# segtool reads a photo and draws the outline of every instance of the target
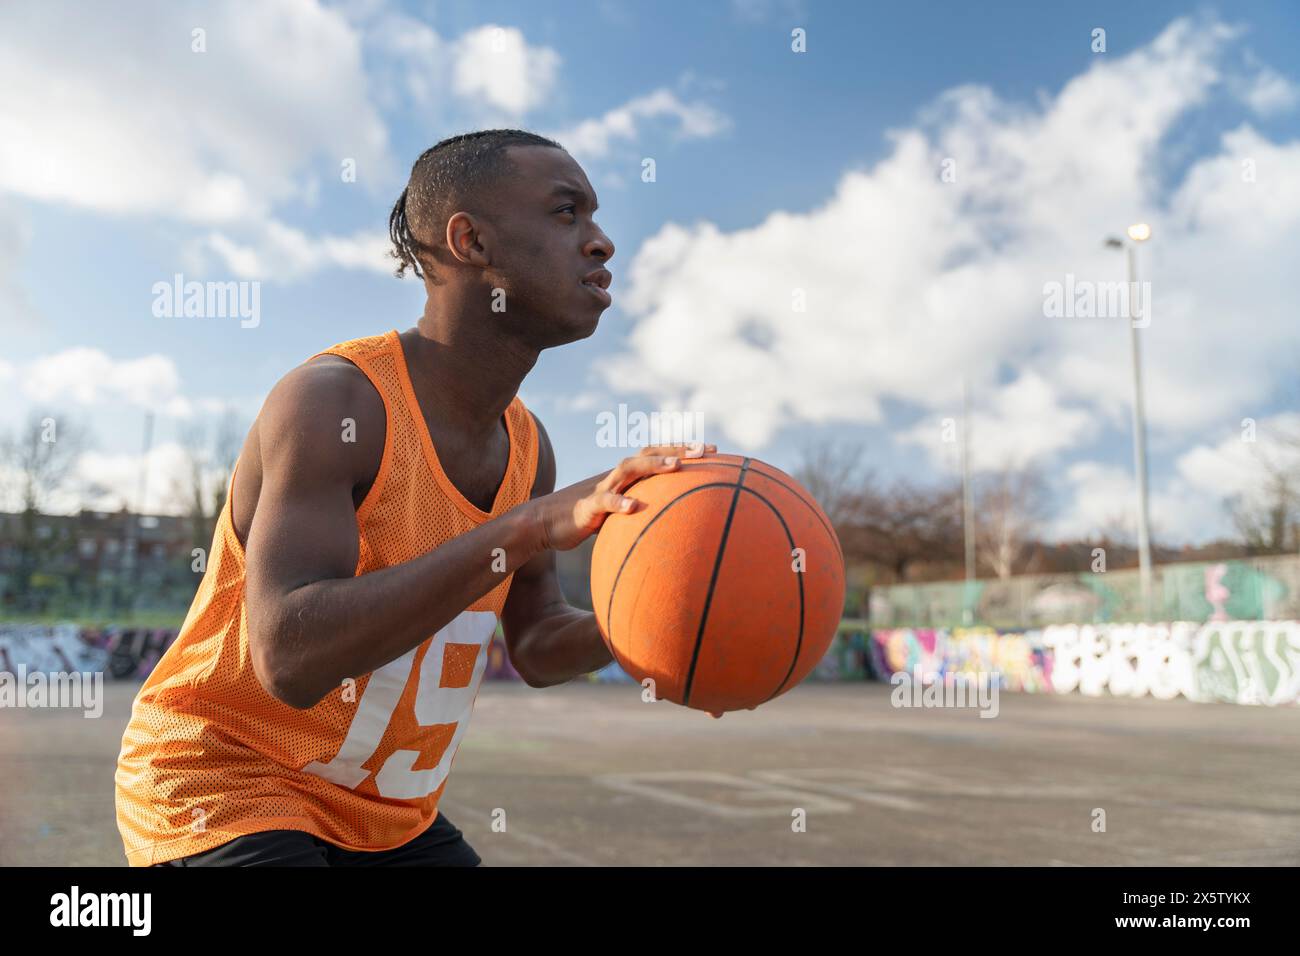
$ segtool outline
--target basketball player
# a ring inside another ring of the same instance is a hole
[[[118,825],[131,865],[476,865],[480,858],[437,808],[486,663],[487,647],[500,619],[512,663],[529,686],[546,687],[598,669],[611,661],[592,614],[568,606],[558,586],[554,555],[593,535],[608,513],[637,511],[638,503],[620,493],[640,477],[675,469],[680,460],[715,448],[648,447],[607,473],[555,492],[556,462],[546,431],[516,395],[541,350],[589,337],[609,304],[613,244],[594,221],[597,199],[582,169],[557,143],[519,130],[491,130],[446,139],[420,156],[389,220],[399,268],[424,279],[428,299],[418,327],[338,344],[291,371],[275,385],[246,438],[218,521],[206,573],[179,635],[137,695],[115,776]]]

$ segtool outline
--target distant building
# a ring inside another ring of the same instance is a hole
[[[150,605],[186,604],[201,576],[193,571],[194,526],[188,517],[165,515],[138,515],[125,509],[115,512],[83,510],[73,515],[0,513],[0,594],[10,610],[53,610],[68,605],[136,605],[143,596]]]

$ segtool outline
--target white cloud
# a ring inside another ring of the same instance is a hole
[[[1096,539],[1103,535],[1116,536],[1133,543],[1137,540],[1137,488],[1134,468],[1106,465],[1086,460],[1069,466],[1064,473],[1066,493],[1062,507],[1049,530],[1049,536],[1060,539]],[[1149,517],[1153,544],[1167,546],[1187,542],[1200,544],[1225,535],[1229,530],[1222,499],[1175,478],[1163,489],[1149,491]]]
[[[1253,111],[1261,116],[1270,116],[1292,110],[1300,100],[1300,86],[1270,68],[1262,67],[1247,81],[1242,92],[1242,98]]]
[[[343,159],[354,160],[370,188],[396,178],[380,108],[443,112],[453,97],[461,97],[475,114],[515,118],[550,101],[559,78],[561,57],[548,47],[529,44],[521,30],[488,23],[447,41],[427,24],[383,3],[355,2],[326,7],[315,0],[249,6],[233,3],[159,5],[134,18],[102,5],[75,6],[63,0],[0,5],[0,89],[24,91],[0,100],[0,195],[6,192],[106,213],[179,219],[213,227],[204,237],[186,242],[183,252],[193,263],[199,250],[215,252],[236,275],[291,280],[331,266],[390,272],[387,241],[379,232],[310,236],[273,213],[285,203],[315,204],[323,175],[335,175]],[[660,89],[579,128],[578,144],[604,154],[613,138],[634,136],[638,124],[657,117],[674,121],[682,137],[711,136],[724,122],[709,108]],[[0,214],[0,304],[11,317],[25,315],[25,303],[6,272],[20,239],[15,220]],[[195,29],[202,30],[206,53],[192,50]],[[121,69],[121,63],[148,64],[148,69]]]
[[[362,35],[367,54],[367,67],[377,101],[387,110],[408,110],[411,106],[430,117],[443,117],[449,105],[469,106],[468,113],[484,119],[495,118],[513,122],[526,113],[548,103],[558,82],[562,59],[556,51],[548,47],[530,44],[519,28],[488,24],[470,29],[455,39],[446,39],[427,23],[378,2],[348,5],[342,10]]]
[[[159,432],[180,422],[210,426],[230,415],[244,421],[254,416],[262,400],[184,396],[181,377],[172,359],[158,354],[119,359],[92,348],[75,348],[17,363],[0,362],[0,382],[9,400],[0,409],[0,437],[25,428],[31,412],[52,413],[62,429],[68,422],[87,441],[67,485],[48,500],[51,513],[67,513],[83,508],[116,510],[126,504],[134,508],[143,458],[140,453],[99,447],[105,438],[117,445],[138,443],[142,409],[160,415]],[[182,446],[164,440],[149,451],[149,510],[171,512],[184,511],[183,503],[178,506],[173,485],[189,476]],[[0,461],[0,511],[17,507],[16,472]]]
[[[557,78],[561,59],[555,51],[546,47],[529,46],[521,30],[489,24],[472,29],[453,43],[453,85],[456,93],[469,100],[480,99],[489,106],[513,116],[520,116],[546,102],[551,94]]]
[[[6,203],[0,196],[0,331],[7,327],[16,328],[31,321],[34,313],[26,293],[16,277],[17,266],[30,244],[30,225],[12,203]]]
[[[1263,493],[1270,470],[1300,471],[1300,413],[1290,412],[1268,417],[1254,423],[1253,430],[1243,426],[1215,444],[1199,444],[1184,452],[1177,460],[1178,475],[1187,486],[1220,502],[1229,497],[1240,496],[1251,499]]]
[[[113,403],[151,409],[173,416],[186,417],[193,412],[193,405],[180,394],[180,376],[172,359],[159,353],[134,359],[115,359],[100,350],[88,348],[75,348],[36,359],[25,365],[12,368],[10,376],[18,381],[18,390],[36,406],[58,406],[68,403],[93,408]]]
[[[583,121],[565,130],[549,134],[578,159],[599,159],[608,155],[616,141],[634,142],[641,133],[647,121],[667,119],[676,123],[676,137],[683,139],[709,138],[729,128],[729,120],[721,113],[702,101],[684,102],[671,90],[660,88],[608,111],[600,117]]]
[[[1223,133],[1219,153],[1196,162],[1169,202],[1170,222],[1176,239],[1182,243],[1229,241],[1236,247],[1255,255],[1268,252],[1271,244],[1290,235],[1300,214],[1300,142],[1277,144],[1266,139],[1248,125]]]
[[[97,451],[84,452],[77,460],[75,485],[62,495],[63,501],[55,503],[51,510],[71,511],[81,507],[93,510],[118,510],[124,505],[150,513],[183,513],[172,495],[172,488],[188,481],[189,461],[185,451],[179,444],[172,442],[159,445],[151,449],[147,457],[139,453],[105,453]],[[147,469],[146,500],[141,508],[137,500],[141,474]]]
[[[406,95],[415,106],[426,110],[437,107],[448,82],[446,65],[451,55],[448,46],[438,33],[425,23],[397,11],[384,10],[377,16],[368,18],[358,14],[367,44],[379,53],[368,65],[380,101],[387,107],[397,107],[399,95]]]
[[[1106,530],[1121,530],[1129,536],[1134,536],[1136,507],[1134,475],[1133,471],[1089,461],[1069,465],[1064,474],[1067,489],[1066,506],[1061,512],[1051,529],[1052,536],[1063,539],[1086,539]]]
[[[186,395],[182,375],[171,356],[156,353],[124,358],[116,358],[97,348],[78,347],[17,361],[0,360],[0,384],[8,400],[0,408],[0,434],[7,422],[10,426],[25,421],[26,414],[35,410],[73,411],[74,416],[127,413],[137,421],[139,409],[182,420],[191,420],[197,417],[233,415],[251,418],[262,405],[263,396],[233,396],[227,393],[219,397]]]
[[[1255,423],[1254,441],[1243,440],[1245,429],[1234,429],[1214,444],[1199,443],[1180,454],[1175,461],[1175,473],[1162,488],[1151,490],[1150,507],[1153,538],[1166,544],[1187,540],[1197,544],[1233,534],[1226,502],[1235,497],[1258,502],[1265,493],[1270,466],[1300,470],[1300,413],[1291,412],[1267,417]],[[1055,536],[1066,538],[1090,537],[1108,528],[1123,528],[1135,540],[1136,518],[1136,483],[1133,469],[1086,461],[1067,466],[1064,475],[1068,492],[1061,513],[1052,530]]]
[[[222,259],[229,270],[238,277],[266,281],[292,281],[325,268],[336,267],[367,270],[378,273],[391,273],[397,264],[388,254],[392,247],[387,232],[365,231],[348,236],[312,236],[278,221],[269,220],[259,228],[245,231],[248,238],[242,241],[216,230],[205,237],[203,245]]]
[[[998,388],[981,402],[974,402],[970,422],[972,469],[976,471],[1026,467],[1072,447],[1094,435],[1097,429],[1096,419],[1083,409],[1063,407],[1050,383],[1034,372],[1026,370],[1014,381]],[[933,415],[897,436],[901,442],[920,445],[930,454],[932,462],[939,468],[950,467],[960,436],[960,408],[948,409],[954,428],[945,430],[942,420]]]
[[[66,203],[107,213],[155,215],[211,223],[247,220],[264,214],[273,203],[301,195],[300,169],[321,154],[335,167],[343,157],[354,157],[362,167],[380,171],[388,165],[386,130],[368,99],[359,38],[342,15],[311,0],[269,4],[157,4],[135,17],[110,5],[43,0],[0,5],[0,89],[11,92],[0,100],[0,189],[45,201]],[[192,52],[192,30],[204,29],[207,53]]]
[[[1147,412],[1154,448],[1178,452],[1226,417],[1267,406],[1300,346],[1292,304],[1300,298],[1300,272],[1278,268],[1278,252],[1300,247],[1300,142],[1274,143],[1248,126],[1224,132],[1217,150],[1194,160],[1181,181],[1161,178],[1186,117],[1210,118],[1210,94],[1226,81],[1219,63],[1237,40],[1236,30],[1206,20],[1178,20],[1143,49],[1101,61],[1033,105],[1006,102],[982,86],[953,88],[922,111],[915,126],[891,132],[891,150],[875,166],[846,172],[824,204],[807,211],[775,211],[756,226],[726,232],[709,222],[665,225],[635,252],[619,302],[633,316],[625,350],[603,366],[610,387],[683,403],[725,432],[724,439],[757,451],[783,426],[804,422],[878,423],[886,401],[926,423],[899,435],[911,441],[960,408],[960,381],[969,377],[974,397],[976,461],[1062,457],[1105,427],[1123,432],[1130,414],[1132,387],[1128,324],[1122,319],[1046,318],[1043,291],[1047,282],[1123,280],[1124,258],[1101,241],[1141,218],[1153,224],[1154,236],[1138,253],[1139,279],[1152,282],[1153,324],[1141,331]],[[1242,179],[1243,159],[1254,160],[1255,180]]]

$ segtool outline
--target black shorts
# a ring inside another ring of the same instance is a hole
[[[394,849],[378,851],[357,851],[340,848],[306,832],[293,830],[275,830],[243,835],[211,850],[156,865],[187,867],[210,866],[478,866],[482,860],[464,838],[460,830],[439,812],[434,821],[421,835]]]

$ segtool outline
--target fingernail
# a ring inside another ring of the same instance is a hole
[[[675,466],[678,462],[678,458],[674,456],[670,456],[665,459],[665,464],[668,466]]]
[[[621,501],[619,506],[620,510],[625,511],[629,510],[632,506],[632,499],[625,498]]]

